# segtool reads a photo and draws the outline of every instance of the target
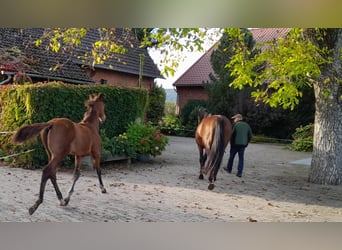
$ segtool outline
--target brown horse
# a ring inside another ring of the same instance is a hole
[[[231,137],[232,128],[231,123],[225,116],[221,115],[209,115],[206,109],[200,108],[198,112],[198,120],[199,124],[196,130],[195,137],[196,142],[199,150],[200,172],[199,179],[203,179],[203,175],[208,175],[209,184],[207,189],[211,190],[215,187],[214,183],[216,180],[217,173],[220,167],[224,153],[226,147]]]
[[[105,121],[104,102],[102,94],[97,95],[91,95],[85,103],[87,110],[82,121],[77,124],[66,118],[56,118],[44,123],[38,123],[22,127],[13,135],[13,143],[21,143],[31,138],[37,137],[40,132],[41,140],[47,153],[49,161],[42,171],[42,176],[40,185],[39,198],[29,210],[31,216],[43,201],[44,190],[48,179],[52,182],[61,206],[67,205],[73,192],[75,184],[80,175],[80,170],[81,160],[83,156],[92,155],[94,167],[96,169],[102,193],[106,193],[106,189],[104,188],[101,176],[100,161],[100,155],[101,139],[99,133],[99,123]],[[68,155],[75,155],[75,166],[73,178],[73,183],[67,196],[64,200],[57,184],[56,174],[58,165]]]

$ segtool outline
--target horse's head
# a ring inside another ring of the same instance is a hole
[[[91,113],[97,114],[97,118],[100,122],[104,122],[106,118],[105,112],[104,108],[105,109],[104,99],[102,93],[95,95],[94,94],[89,96],[89,100],[86,103],[87,108],[89,109],[91,108],[93,112]]]
[[[197,115],[198,121],[198,125],[202,120],[202,119],[208,116],[209,115],[208,110],[202,107],[201,106],[198,110],[198,117]]]

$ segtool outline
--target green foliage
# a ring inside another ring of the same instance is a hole
[[[229,85],[241,89],[246,86],[257,88],[252,94],[256,100],[260,100],[268,104],[272,107],[280,107],[293,110],[302,96],[302,88],[312,83],[308,79],[315,79],[320,73],[319,66],[326,62],[319,54],[319,49],[313,45],[311,41],[303,38],[303,31],[300,29],[292,29],[285,39],[280,37],[278,40],[265,43],[260,45],[264,48],[263,52],[255,55],[251,57],[252,53],[243,40],[241,31],[238,29],[227,29],[227,32],[236,45],[234,49],[235,53],[231,61],[227,64],[227,68],[231,70],[234,81]],[[257,73],[255,68],[259,68]],[[263,65],[268,66],[260,68]]]
[[[172,115],[166,115],[163,120],[159,127],[162,132],[169,135],[182,136],[190,136],[190,137],[194,136],[194,131],[190,129],[186,129],[186,127],[182,125],[181,121],[179,117],[180,116]]]
[[[250,89],[246,88],[239,90],[228,85],[235,79],[231,74],[231,70],[226,66],[234,55],[234,48],[235,44],[231,41],[229,34],[224,33],[216,50],[214,50],[211,56],[211,63],[216,76],[210,76],[213,82],[207,86],[209,99],[208,100],[208,109],[210,113],[223,115],[230,117],[236,113],[240,113],[245,115],[248,111],[247,101],[250,97]],[[242,34],[242,38],[248,49],[252,51],[252,55],[256,53],[253,49],[255,42],[251,33],[247,29],[243,29],[241,33]]]
[[[220,114],[225,116],[230,117],[235,113],[243,113],[241,109],[239,112],[239,104],[238,106],[239,99],[238,90],[235,89],[228,86],[227,82],[220,81],[216,81],[208,85],[207,90],[208,88],[208,102],[207,107],[210,113],[215,114]]]
[[[102,158],[106,159],[107,157],[116,156],[125,156],[131,158],[135,158],[137,157],[137,153],[135,149],[131,146],[128,140],[126,133],[120,134],[117,136],[112,137],[111,139],[107,137],[105,131],[101,129],[102,147]]]
[[[162,67],[161,73],[164,75],[169,76],[169,75],[174,76],[175,70],[179,65],[179,63],[182,59],[182,52],[187,51],[202,51],[203,49],[204,37],[208,40],[213,38],[216,35],[208,29],[202,28],[156,28],[154,29],[146,28],[141,31],[140,29],[141,45],[142,46],[157,48],[160,52],[161,58],[159,63]]]
[[[300,124],[306,124],[313,121],[314,110],[311,108],[315,105],[312,90],[307,86],[303,86],[300,91],[303,93],[302,100],[297,102],[296,107],[290,111],[281,108],[271,107],[269,103],[255,102],[251,96],[251,92],[258,91],[256,87],[245,85],[241,90],[228,85],[234,81],[233,75],[231,75],[232,69],[227,66],[235,55],[235,48],[241,46],[249,53],[245,55],[245,59],[253,60],[253,58],[260,57],[259,53],[259,49],[255,47],[255,42],[250,32],[246,30],[239,30],[240,40],[233,40],[234,36],[224,32],[217,49],[211,54],[211,62],[218,79],[212,75],[213,83],[208,85],[208,95],[209,93],[208,108],[209,112],[216,114],[222,114],[230,117],[235,113],[242,113],[251,126],[254,133],[261,134],[272,137],[290,139],[291,135]],[[263,68],[262,62],[260,67],[254,67],[250,76],[252,80],[258,72],[262,72]]]
[[[167,115],[163,120],[163,126],[165,127],[172,128],[176,128],[180,126],[181,126],[181,122],[178,116],[174,115]]]
[[[210,60],[214,71],[221,81],[226,83],[230,83],[233,79],[230,69],[225,66],[231,61],[231,58],[235,55],[234,47],[237,45],[232,42],[228,33],[223,33],[218,46],[213,52]],[[241,29],[241,33],[243,41],[246,46],[253,56],[256,52],[255,49],[255,40],[254,40],[251,32],[247,29]]]
[[[48,28],[44,30],[44,34],[39,39],[35,41],[35,46],[41,46],[47,39],[46,49],[58,53],[61,49],[63,52],[72,53],[81,43],[81,39],[87,34],[87,29],[83,28]],[[115,28],[99,28],[100,39],[94,43],[90,50],[83,55],[78,56],[85,62],[87,62],[93,66],[96,64],[103,64],[108,59],[113,57],[117,53],[121,54],[126,53],[126,48],[117,41],[120,39],[114,40],[115,36]]]
[[[297,128],[295,133],[293,134],[293,138],[294,140],[289,148],[295,151],[300,151],[311,152],[313,149],[313,131],[314,129],[313,124],[309,124],[305,126],[301,126]]]
[[[127,129],[126,134],[128,141],[129,145],[134,149],[137,154],[144,155],[148,155],[155,156],[160,155],[167,145],[168,139],[165,135],[163,135],[159,129],[155,127],[150,123],[146,125],[135,123],[131,123]]]
[[[164,114],[166,95],[165,90],[161,87],[160,87],[155,84],[150,90],[149,95],[148,108],[147,106],[146,116],[147,120],[153,123],[153,124],[157,124],[160,120],[161,121]]]
[[[173,116],[171,115],[175,116],[176,114],[176,103],[174,102],[165,102],[164,115],[166,117],[170,115]]]
[[[1,131],[14,131],[24,125],[41,122],[45,122],[53,118],[60,117],[68,118],[75,122],[81,121],[86,110],[84,103],[88,98],[90,94],[99,93],[103,93],[106,105],[105,110],[107,120],[100,127],[106,131],[106,135],[110,138],[125,131],[129,123],[139,118],[143,119],[148,96],[147,90],[141,89],[134,89],[118,88],[114,86],[106,85],[70,85],[57,82],[46,84],[39,84],[15,85],[8,87],[2,89],[1,98],[1,120],[0,127]],[[11,136],[4,136],[0,138],[1,142],[1,148],[6,151],[6,154],[18,153],[30,149],[34,149],[33,153],[24,154],[12,160],[13,165],[21,166],[29,168],[41,166],[47,164],[47,159],[45,151],[41,143],[36,140],[21,146],[11,144]]]

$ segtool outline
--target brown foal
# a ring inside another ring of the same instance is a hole
[[[77,124],[66,118],[56,118],[44,123],[38,123],[22,127],[13,135],[13,143],[21,143],[40,134],[42,142],[48,155],[48,164],[43,168],[40,186],[39,197],[33,206],[29,208],[29,214],[32,215],[43,201],[45,187],[48,179],[50,179],[55,190],[61,206],[66,206],[69,202],[74,189],[75,184],[80,175],[81,158],[90,154],[93,159],[94,168],[96,169],[102,193],[106,193],[101,176],[100,162],[101,144],[101,139],[99,133],[99,123],[104,121],[106,117],[104,110],[105,105],[102,94],[97,95],[91,95],[85,103],[87,110],[82,121]],[[61,161],[65,159],[67,155],[75,155],[75,166],[72,185],[67,196],[64,200],[62,194],[57,184],[56,174],[57,168]]]

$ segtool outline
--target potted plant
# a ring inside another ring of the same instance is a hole
[[[165,135],[162,134],[158,128],[155,127],[150,123],[145,124],[147,125],[135,123],[131,123],[128,127],[126,134],[129,145],[134,149],[137,154],[137,158],[147,157],[151,156],[156,157],[154,156],[160,155],[167,145],[168,139]]]

